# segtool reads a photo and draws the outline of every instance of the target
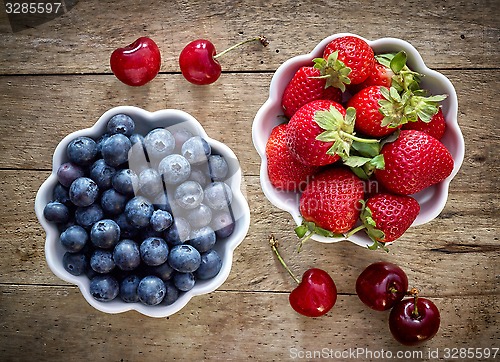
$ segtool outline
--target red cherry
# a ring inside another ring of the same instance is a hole
[[[289,294],[289,303],[296,312],[308,317],[318,317],[327,313],[335,305],[337,297],[337,290],[334,282],[328,273],[320,269],[314,268],[309,269],[304,273],[301,281],[295,276],[280,255],[277,249],[277,241],[272,235],[270,239],[270,244],[278,259],[291,276],[299,285]]]
[[[156,77],[160,69],[161,63],[161,57],[159,49],[155,42],[151,39],[146,37],[141,37],[126,47],[116,49],[112,54],[110,58],[110,62],[111,70],[120,81],[130,86],[141,86],[147,83]]]
[[[401,268],[394,264],[387,262],[379,262],[369,265],[358,277],[356,283],[356,292],[361,301],[369,307],[378,311],[383,311],[391,308],[404,297],[408,288],[408,279],[406,274]]]
[[[313,317],[318,317],[325,314],[335,305],[337,297],[337,290],[334,282],[328,273],[320,269],[313,268],[306,271],[303,275],[300,284],[289,294],[289,302],[293,309],[304,316]]]
[[[203,39],[192,41],[192,42],[185,46],[179,57],[179,63],[181,71],[186,80],[194,84],[201,85],[211,84],[217,80],[221,73],[221,65],[214,57],[216,54],[215,46],[210,41]]]
[[[221,66],[217,59],[221,56],[237,47],[246,43],[259,40],[263,46],[267,46],[268,42],[266,38],[261,36],[256,38],[249,39],[232,46],[217,55],[215,47],[209,40],[203,39],[194,40],[184,47],[179,56],[179,65],[182,73],[185,79],[194,84],[201,85],[205,85],[213,83],[220,77],[222,71]]]
[[[418,297],[416,292],[413,298],[408,298],[401,301],[396,304],[391,311],[389,318],[389,326],[392,334],[397,341],[404,345],[410,346],[419,344],[434,337],[439,329],[440,323],[440,314],[438,309],[434,303],[427,299]]]

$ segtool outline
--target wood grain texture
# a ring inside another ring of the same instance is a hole
[[[107,359],[115,361],[173,360],[276,361],[296,360],[294,354],[325,350],[328,352],[358,350],[358,360],[371,360],[366,353],[384,350],[396,355],[398,351],[423,354],[414,360],[427,361],[426,352],[438,349],[443,357],[444,348],[491,347],[497,345],[499,334],[496,326],[500,321],[497,311],[500,306],[497,296],[488,296],[478,300],[474,297],[434,298],[441,311],[442,323],[438,336],[423,346],[405,347],[392,343],[392,337],[386,332],[388,312],[368,311],[356,296],[341,295],[333,309],[325,317],[313,319],[299,316],[290,308],[286,308],[287,293],[249,293],[217,291],[211,294],[194,298],[187,307],[173,317],[158,319],[146,318],[134,312],[117,315],[108,315],[97,312],[84,301],[75,287],[0,286],[0,315],[3,327],[0,331],[0,351],[3,361],[23,360],[21,356],[36,356],[39,361],[65,360],[70,357],[74,360],[88,360],[89,356],[94,360]],[[308,358],[309,362],[320,358]]]
[[[500,348],[499,310],[500,214],[498,149],[500,145],[498,131],[500,68],[499,1],[435,1],[355,0],[347,2],[278,0],[270,2],[255,0],[242,2],[226,0],[124,1],[79,1],[69,13],[42,25],[14,33],[5,13],[0,12],[0,252],[0,361],[85,361],[216,360],[227,361],[350,360],[346,358],[308,356],[295,359],[293,353],[320,351],[379,351],[423,353],[391,360],[432,360],[427,353],[439,349],[441,359],[445,348]],[[409,229],[387,252],[366,250],[346,241],[327,245],[311,241],[297,254],[293,218],[270,204],[260,189],[259,158],[253,147],[250,129],[257,110],[268,97],[269,85],[275,69],[289,57],[310,52],[322,38],[337,32],[352,32],[370,39],[392,36],[407,40],[419,50],[426,64],[447,76],[455,86],[459,100],[459,123],[465,139],[466,153],[462,168],[451,184],[448,201],[442,213],[430,223]],[[39,186],[50,173],[52,153],[61,139],[71,132],[92,126],[102,113],[117,105],[135,105],[150,111],[168,108],[183,109],[197,118],[210,136],[228,145],[238,156],[244,175],[245,194],[251,209],[251,227],[243,242],[235,251],[232,269],[227,281],[215,292],[194,298],[181,312],[168,318],[153,319],[134,312],[109,316],[89,306],[77,288],[57,278],[47,266],[44,253],[45,233],[34,214],[34,200]],[[387,324],[388,313],[373,312],[361,303],[355,293],[355,279],[368,264],[380,260],[395,262],[407,272],[411,285],[420,289],[422,295],[433,299],[441,311],[441,327],[436,337],[420,347],[403,347],[391,338]],[[278,238],[282,255],[297,275],[314,266],[324,269],[332,275],[340,294],[334,309],[322,318],[308,319],[292,311],[287,299],[294,282],[275,258],[267,242],[271,232]],[[220,51],[239,41],[262,33],[270,38],[268,49],[252,43],[221,58],[224,73],[216,83],[205,88],[187,83],[179,73],[177,58],[183,46],[197,37],[211,38]],[[109,56],[115,48],[128,44],[140,36],[150,36],[158,43],[163,56],[160,76],[144,87],[134,88],[123,85],[109,71]],[[389,360],[361,354],[356,359],[364,361]]]
[[[328,35],[343,32],[353,32],[370,39],[393,36],[407,40],[419,50],[428,65],[439,68],[489,68],[498,66],[500,32],[496,20],[500,15],[500,10],[495,1],[472,2],[464,0],[452,2],[438,2],[431,0],[401,2],[390,0],[382,4],[360,0],[345,2],[277,0],[271,3],[262,0],[245,2],[227,0],[205,1],[175,1],[161,2],[150,0],[138,2],[131,0],[117,2],[93,0],[79,2],[70,12],[38,27],[15,33],[0,32],[0,51],[4,55],[0,61],[0,74],[110,73],[109,56],[114,49],[130,43],[140,36],[151,36],[157,41],[163,56],[162,72],[178,72],[178,55],[185,44],[199,37],[209,37],[220,51],[242,40],[262,34],[267,35],[272,42],[268,49],[260,49],[258,45],[251,45],[222,59],[225,71],[273,70],[289,57],[310,52],[317,43]],[[353,9],[359,9],[359,15],[353,13]]]

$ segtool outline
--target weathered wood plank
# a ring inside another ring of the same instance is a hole
[[[413,358],[420,361],[435,360],[428,357],[429,350],[439,350],[440,358],[444,356],[444,348],[498,348],[499,296],[433,298],[441,313],[441,326],[437,335],[422,346],[404,347],[393,340],[387,325],[388,314],[369,310],[354,296],[339,296],[336,305],[326,316],[313,319],[300,316],[289,307],[286,293],[257,293],[217,292],[194,298],[181,312],[166,319],[149,318],[133,312],[116,315],[107,315],[94,309],[86,303],[74,287],[53,287],[0,285],[0,351],[3,361],[32,360],[45,361],[66,360],[68,356],[75,360],[96,360],[103,359],[117,361],[156,360],[187,360],[194,361],[209,360],[240,361],[244,359],[254,359],[260,361],[279,361],[296,360],[296,354],[323,350],[327,359],[346,360],[348,358],[335,358],[335,354],[355,349],[359,360],[375,360],[366,353],[392,352],[395,358],[398,352],[416,353]],[[304,360],[320,360],[316,358],[304,356]]]
[[[51,169],[52,153],[59,141],[68,134],[79,129],[90,127],[107,109],[123,104],[139,106],[150,111],[166,108],[177,108],[187,111],[201,122],[209,135],[231,147],[240,160],[245,175],[258,175],[260,162],[258,155],[253,149],[250,130],[255,114],[267,97],[271,74],[227,74],[211,87],[201,87],[188,84],[180,75],[163,75],[146,87],[132,90],[121,86],[113,76],[54,76],[32,77],[0,77],[0,125],[2,129],[0,136],[0,168]],[[471,191],[493,191],[499,189],[495,179],[487,176],[499,172],[495,155],[500,143],[500,137],[490,131],[495,128],[496,115],[500,112],[500,106],[487,84],[500,83],[500,71],[479,72],[471,71],[448,71],[443,72],[455,85],[459,99],[459,122],[466,142],[466,157],[459,175],[452,185],[457,189]],[[240,92],[241,84],[245,84],[250,92]],[[182,87],[187,92],[177,92]]]
[[[410,229],[391,249],[390,253],[368,251],[347,242],[326,245],[314,242],[307,243],[301,253],[296,252],[297,237],[293,233],[293,220],[288,214],[278,210],[267,201],[261,192],[258,177],[245,177],[246,194],[251,210],[251,226],[247,237],[235,252],[232,272],[222,289],[245,291],[287,291],[293,287],[293,282],[276,260],[268,245],[268,237],[272,233],[280,240],[283,256],[298,275],[313,266],[323,268],[332,274],[341,293],[354,294],[355,280],[364,267],[375,261],[386,260],[398,264],[407,271],[412,285],[418,286],[427,295],[485,295],[498,292],[497,267],[500,258],[498,238],[498,204],[484,202],[492,195],[483,193],[453,193],[442,215],[428,224]],[[45,261],[44,251],[45,235],[34,214],[33,203],[38,187],[49,173],[42,171],[0,171],[0,203],[7,206],[0,210],[0,240],[4,240],[0,245],[0,283],[33,284],[66,284],[52,274]]]
[[[222,61],[225,71],[274,70],[285,60],[293,56],[310,52],[319,41],[331,34],[341,32],[357,33],[369,39],[394,36],[407,40],[419,50],[428,65],[440,68],[487,68],[498,67],[499,46],[499,30],[497,21],[500,11],[495,1],[483,1],[479,4],[463,0],[449,3],[431,1],[407,2],[402,7],[398,1],[387,1],[383,4],[361,0],[332,4],[328,2],[298,2],[290,0],[246,2],[242,7],[236,2],[226,0],[208,1],[119,1],[80,1],[71,11],[56,19],[32,29],[11,33],[7,24],[3,23],[0,35],[0,74],[110,73],[109,58],[112,51],[131,42],[140,36],[149,36],[158,42],[163,58],[161,71],[166,72],[178,72],[178,56],[184,45],[198,37],[209,37],[220,51],[248,37],[264,34],[270,38],[271,44],[268,49],[260,49],[258,45],[250,45],[227,56]],[[353,13],[353,9],[363,9],[358,13]]]

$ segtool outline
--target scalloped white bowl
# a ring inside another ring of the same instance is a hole
[[[234,249],[244,240],[250,225],[250,213],[247,201],[241,190],[242,182],[242,174],[236,156],[229,147],[209,137],[199,122],[192,116],[182,110],[168,109],[151,112],[135,107],[127,106],[119,106],[106,111],[91,128],[80,130],[68,135],[58,144],[53,155],[53,162],[52,173],[41,186],[37,194],[35,202],[35,212],[40,223],[46,231],[45,253],[47,262],[53,273],[61,279],[70,283],[77,285],[88,303],[100,311],[108,313],[118,313],[133,310],[152,317],[164,317],[172,315],[182,309],[192,297],[212,292],[222,285],[229,275],[231,268]],[[216,153],[221,154],[228,160],[230,178],[226,181],[233,191],[233,200],[231,206],[235,221],[235,229],[232,235],[225,239],[217,242],[215,248],[220,254],[222,261],[222,268],[217,276],[211,279],[203,281],[199,280],[191,290],[182,294],[176,302],[168,306],[148,306],[141,303],[126,303],[117,298],[109,302],[100,302],[92,297],[89,290],[90,281],[85,275],[75,276],[67,272],[62,265],[62,259],[65,252],[59,241],[59,232],[55,224],[49,222],[44,218],[43,211],[45,206],[52,198],[52,191],[57,182],[56,172],[59,166],[68,160],[66,154],[66,147],[73,138],[80,136],[88,136],[96,138],[105,132],[107,123],[110,118],[119,113],[127,114],[135,120],[137,133],[145,134],[150,130],[157,127],[182,127],[206,139]]]
[[[300,55],[287,60],[278,68],[272,78],[270,85],[269,97],[257,112],[252,125],[252,137],[254,145],[261,158],[260,176],[261,186],[265,195],[272,204],[281,209],[290,213],[297,225],[301,225],[302,219],[299,210],[299,193],[278,191],[270,183],[267,171],[267,161],[265,151],[266,143],[273,128],[283,122],[283,111],[281,107],[281,99],[285,88],[297,70],[303,66],[311,65],[314,58],[321,57],[327,44],[336,38],[348,35],[359,37],[367,42],[373,49],[376,54],[402,51],[406,51],[408,57],[407,64],[411,69],[424,75],[422,82],[422,88],[428,89],[432,95],[447,94],[448,96],[442,103],[442,108],[447,124],[447,130],[441,141],[452,154],[454,161],[454,167],[452,172],[445,180],[414,195],[421,207],[420,213],[412,226],[424,224],[436,218],[442,211],[447,201],[449,184],[459,170],[463,161],[465,148],[463,136],[457,121],[458,103],[456,92],[450,80],[442,74],[427,67],[419,53],[411,44],[403,40],[395,38],[383,38],[371,41],[350,33],[338,33],[324,39],[308,54]],[[348,240],[358,245],[365,247],[373,243],[364,232],[358,232],[347,239],[342,237],[336,238],[331,238],[315,235],[311,238],[319,242],[329,243]]]

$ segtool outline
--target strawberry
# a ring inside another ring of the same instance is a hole
[[[446,130],[446,122],[441,108],[439,108],[438,112],[431,118],[430,122],[425,122],[419,119],[415,122],[409,122],[403,125],[402,129],[408,129],[419,130],[424,132],[434,137],[439,140],[442,138]]]
[[[376,178],[386,189],[394,193],[405,195],[410,195],[418,192],[429,186],[436,184],[442,181],[451,174],[454,166],[454,162],[450,153],[440,141],[424,132],[416,130],[402,130],[399,136],[394,142],[385,144],[380,151],[384,158],[384,169],[376,169],[374,172]]]
[[[392,77],[394,76],[394,72],[388,67],[376,61],[372,71],[366,80],[359,84],[353,85],[349,88],[352,94],[354,94],[365,88],[372,86],[383,86],[389,88],[392,82]]]
[[[357,37],[351,36],[344,36],[332,40],[325,48],[323,54],[323,58],[315,59],[315,67],[320,69],[322,76],[331,78],[328,82],[345,92],[345,84],[358,84],[364,81],[370,75],[375,64],[374,52],[370,46],[363,40]]]
[[[342,98],[341,92],[338,88],[327,86],[327,80],[319,78],[320,74],[320,70],[309,66],[304,66],[297,71],[285,89],[282,98],[282,107],[286,117],[291,118],[298,109],[311,101],[321,99],[328,99],[340,103]]]
[[[346,112],[342,105],[333,101],[325,100],[317,100],[308,103],[299,109],[291,118],[286,131],[286,141],[291,154],[298,160],[306,165],[319,166],[331,164],[340,159],[339,154],[329,154],[328,152],[334,142],[324,142],[316,138],[324,131],[317,122],[316,117],[317,113],[323,111],[327,112],[332,108],[336,110],[336,114],[339,122],[343,122]]]
[[[368,236],[375,242],[372,248],[379,246],[378,242],[384,243],[391,242],[401,237],[414,221],[420,212],[420,205],[413,197],[402,195],[395,195],[387,193],[381,193],[368,198],[365,202],[360,216]]]
[[[385,99],[381,90],[382,89],[388,90],[388,87],[374,86],[370,86],[363,89],[350,98],[347,104],[348,107],[352,107],[356,109],[356,120],[355,127],[356,131],[360,132],[368,136],[377,137],[385,136],[394,132],[394,131],[401,126],[393,127],[389,127],[391,117],[386,117],[380,110],[379,101]]]
[[[290,191],[302,191],[310,177],[319,169],[317,167],[304,165],[294,158],[286,146],[285,139],[287,124],[280,124],[273,129],[266,145],[267,169],[270,181],[273,186],[279,190]]]
[[[360,202],[364,197],[364,182],[347,168],[341,167],[339,168],[328,168],[318,173],[307,185],[300,198],[300,211],[302,216],[306,222],[312,222],[318,227],[334,233],[345,233],[353,228],[360,214],[361,206]]]

